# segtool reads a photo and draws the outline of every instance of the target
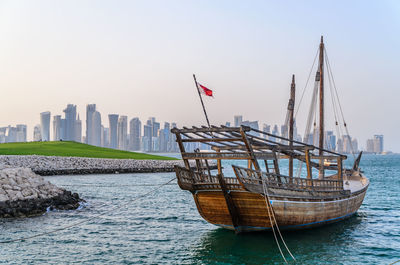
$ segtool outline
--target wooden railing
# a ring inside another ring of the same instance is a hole
[[[187,190],[222,190],[218,180],[217,176],[215,176],[206,174],[192,170],[189,170],[183,167],[175,166],[175,170],[178,180],[178,184],[182,189]],[[243,189],[239,182],[237,178],[231,177],[223,177],[227,187],[230,190],[239,190]]]
[[[236,174],[241,180],[245,184],[262,185],[261,177],[263,178],[268,188],[277,188],[282,189],[304,191],[304,190],[313,191],[319,191],[332,192],[343,191],[343,181],[339,180],[332,180],[322,179],[324,180],[292,177],[271,173],[261,172],[261,173],[251,169],[234,166],[233,167]]]

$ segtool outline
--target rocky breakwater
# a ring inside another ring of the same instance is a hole
[[[28,168],[13,168],[5,166],[0,166],[0,218],[24,217],[38,215],[44,213],[49,207],[51,208],[64,210],[71,209],[76,209],[79,205],[80,199],[78,194],[62,189],[52,184],[33,172]]]
[[[108,159],[96,158],[74,157],[41,156],[35,155],[28,155],[24,156],[18,155],[0,155],[0,164],[8,165],[14,167],[25,167],[30,168],[36,173],[43,176],[54,175],[87,174],[102,174],[125,173],[139,173],[162,172],[170,172],[174,171],[174,165],[184,166],[183,161],[181,160],[144,160],[122,159]],[[210,163],[211,169],[216,167],[215,163]],[[192,167],[196,166],[193,162]]]

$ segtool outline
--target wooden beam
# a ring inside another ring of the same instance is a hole
[[[241,232],[239,227],[240,225],[240,217],[236,208],[233,200],[229,193],[224,179],[222,174],[218,174],[217,177],[223,193],[228,210],[231,217],[232,223],[234,227],[235,231],[235,233],[239,233]]]

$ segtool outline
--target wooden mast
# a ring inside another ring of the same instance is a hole
[[[292,78],[291,89],[290,94],[290,98],[288,106],[288,109],[290,113],[289,122],[289,138],[290,140],[289,145],[292,150],[293,144],[292,140],[293,142],[294,124],[294,115],[295,95],[295,76],[293,73]],[[293,158],[291,155],[289,158],[289,176],[292,177],[293,177]]]
[[[193,76],[197,90],[201,103],[201,105],[202,105],[206,120],[209,128],[211,128],[207,113],[203,102],[201,94],[199,88],[196,78],[195,74],[193,74]]]
[[[321,36],[321,40],[319,48],[319,68],[320,76],[319,97],[320,112],[319,115],[319,156],[323,156],[324,140],[324,49],[323,36]],[[320,159],[320,163],[319,178],[323,178],[324,176],[324,161],[322,157]]]

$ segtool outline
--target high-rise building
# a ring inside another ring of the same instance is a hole
[[[234,126],[237,127],[241,126],[242,125],[242,121],[243,119],[242,115],[235,115],[234,118]]]
[[[352,140],[350,136],[348,135],[344,135],[342,136],[343,142],[343,152],[346,153],[352,153]]]
[[[74,141],[76,140],[75,135],[75,129],[77,113],[76,112],[76,105],[70,104],[68,104],[66,109],[64,109],[65,117],[65,140],[70,141]]]
[[[62,139],[61,136],[61,115],[56,115],[54,116],[53,117],[53,141],[60,141]]]
[[[124,150],[128,149],[126,148],[127,140],[127,116],[120,116],[118,120],[117,129],[118,148],[119,149]]]
[[[136,151],[140,150],[141,129],[141,122],[139,118],[137,116],[136,118],[132,118],[130,121],[130,150]]]
[[[369,153],[374,153],[374,139],[368,139],[366,145],[366,151]]]
[[[40,119],[41,125],[40,123],[42,141],[50,141],[50,115],[51,115],[49,111],[44,112],[40,113]]]
[[[104,147],[109,147],[110,133],[110,132],[109,128],[104,128],[102,125],[103,129],[102,145]]]
[[[147,124],[143,126],[144,132],[143,130],[142,145],[142,150],[146,152],[151,152],[152,150],[152,126]]]
[[[119,115],[117,114],[110,114],[108,115],[109,119],[109,123],[110,137],[109,144],[110,142],[110,148],[112,148],[116,149],[118,146],[118,134],[117,136],[118,119]]]
[[[36,125],[34,128],[33,137],[33,141],[41,141],[42,137],[41,136],[41,130],[40,125]]]
[[[96,111],[92,113],[91,118],[91,127],[92,127],[90,131],[90,141],[87,140],[88,143],[92,145],[99,146],[101,146],[101,137],[102,131],[101,116],[100,112]]]
[[[87,104],[86,109],[86,143],[91,145],[95,145],[93,137],[94,137],[94,134],[93,129],[94,131],[93,124],[93,115],[96,111],[96,104]]]
[[[262,130],[265,134],[266,133],[270,134],[271,132],[271,126],[267,124],[263,124],[263,126]],[[263,134],[264,138],[268,139],[270,138],[266,135],[264,135]]]
[[[336,137],[333,133],[333,131],[326,131],[325,134],[325,147],[327,150],[334,151],[336,150]]]
[[[377,153],[382,153],[384,149],[384,136],[382,135],[374,135],[374,139],[373,137],[374,143],[374,152]]]
[[[16,141],[19,142],[26,142],[27,140],[27,126],[23,124],[19,124],[17,125],[16,126],[17,132]]]
[[[78,113],[78,117],[76,121],[75,128],[75,141],[78,142],[82,142],[82,123],[79,117],[79,115]]]

